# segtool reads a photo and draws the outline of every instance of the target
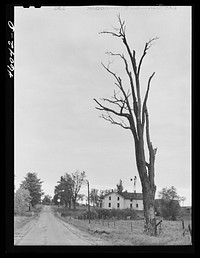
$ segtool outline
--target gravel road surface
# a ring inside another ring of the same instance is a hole
[[[40,214],[38,219],[32,221],[27,225],[23,228],[14,233],[15,237],[14,242],[15,245],[101,245],[104,243],[99,239],[97,239],[87,233],[83,232],[78,229],[59,219],[58,217],[54,216],[51,206],[44,206],[44,207]]]

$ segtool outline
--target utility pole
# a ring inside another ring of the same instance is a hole
[[[90,203],[89,190],[89,182],[87,179],[88,191],[88,210],[89,222],[90,224]]]

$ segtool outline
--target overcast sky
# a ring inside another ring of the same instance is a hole
[[[15,156],[15,184],[17,189],[27,172],[36,172],[43,181],[43,189],[45,193],[53,196],[55,186],[61,175],[67,172],[71,173],[77,170],[86,172],[91,188],[104,189],[114,188],[121,178],[127,191],[133,191],[133,184],[130,179],[137,175],[137,191],[141,192],[141,187],[135,161],[135,154],[131,132],[99,118],[101,112],[95,109],[93,98],[111,97],[116,88],[114,78],[103,69],[101,62],[107,64],[108,60],[113,62],[110,67],[125,79],[124,66],[119,58],[108,57],[104,52],[108,51],[127,54],[121,39],[98,33],[104,30],[113,30],[112,26],[118,27],[117,13],[120,13],[122,20],[125,20],[127,37],[131,49],[135,49],[137,62],[141,56],[146,42],[153,37],[160,37],[149,50],[145,57],[141,73],[141,89],[144,94],[149,76],[154,72],[156,73],[152,81],[148,104],[150,119],[151,140],[158,149],[156,156],[155,173],[155,182],[157,186],[157,193],[164,187],[176,186],[178,194],[187,198],[183,205],[191,205],[191,7],[146,7],[109,7],[99,9],[92,7],[64,7],[60,9],[53,7],[32,8],[26,9],[19,7],[15,7]]]

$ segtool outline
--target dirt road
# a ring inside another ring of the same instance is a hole
[[[101,245],[104,243],[94,238],[88,234],[83,232],[61,220],[54,215],[52,210],[50,206],[44,206],[43,210],[41,211],[40,216],[37,221],[31,221],[32,225],[29,224],[28,230],[23,234],[23,228],[20,238],[15,237],[15,245]]]

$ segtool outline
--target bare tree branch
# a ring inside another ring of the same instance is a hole
[[[107,68],[105,65],[101,62],[102,65],[110,74],[112,74],[115,78],[117,81],[119,83],[120,80],[119,77],[117,77],[117,75],[109,69],[109,64]],[[110,64],[110,63],[109,63]],[[118,84],[117,85],[118,85]],[[119,86],[118,86],[119,87]]]
[[[113,100],[105,98],[102,98],[103,101],[106,101],[112,104],[117,105],[120,109],[124,109],[123,108],[127,110],[127,109],[126,105],[125,107],[126,101],[122,99]],[[122,105],[120,105],[121,102]]]
[[[146,166],[148,163],[148,174],[150,182],[151,185],[154,186],[154,167],[155,157],[157,150],[157,148],[154,149],[152,143],[150,139],[149,126],[149,117],[147,108],[145,109],[146,121],[146,134],[147,144],[149,152],[149,163],[146,162]]]
[[[113,56],[120,56],[123,60],[125,65],[125,69],[130,81],[131,88],[132,92],[133,100],[133,108],[135,115],[136,117],[137,115],[137,111],[138,113],[137,106],[137,101],[136,97],[135,92],[133,81],[132,75],[130,71],[129,72],[128,63],[126,59],[123,54],[116,53],[118,54],[111,52],[107,52],[105,53]]]
[[[114,27],[113,28],[118,31],[120,32],[118,34],[110,31],[103,31],[98,34],[109,34],[116,37],[121,37],[122,39],[125,35],[125,31],[126,27],[125,25],[125,21],[122,22],[121,19],[120,15],[118,15],[118,19],[120,24],[120,28],[118,29]]]
[[[122,92],[124,97],[126,101],[127,107],[129,111],[129,114],[132,116],[131,108],[129,102],[128,97],[130,97],[126,94],[122,85],[122,81],[120,77],[119,77],[113,72],[108,68],[110,67],[106,67],[102,62],[102,65],[108,72],[114,76],[118,83],[115,83],[121,91]]]
[[[141,102],[140,95],[140,87],[139,78],[137,72],[137,67],[135,55],[135,50],[133,50],[133,54],[132,54],[129,46],[127,42],[125,34],[124,34],[123,38],[123,42],[126,47],[129,57],[131,61],[132,67],[135,77],[136,88],[137,96],[137,101],[135,97],[134,105],[135,104],[134,110],[135,110],[136,119],[139,119],[140,121]],[[133,85],[133,79],[132,81],[132,86]],[[133,95],[134,97],[134,94]]]
[[[153,236],[155,233],[155,225],[154,204],[156,188],[154,181],[154,165],[157,148],[154,149],[150,138],[149,123],[149,117],[147,107],[147,103],[151,81],[155,73],[154,73],[149,77],[143,103],[142,103],[140,95],[140,77],[139,77],[144,58],[148,50],[157,38],[152,38],[145,44],[144,49],[137,68],[136,53],[134,49],[132,50],[127,42],[125,30],[126,30],[125,22],[121,20],[120,14],[119,16],[118,14],[119,28],[113,28],[114,32],[108,31],[103,31],[103,32],[122,39],[124,45],[127,52],[127,60],[123,54],[116,54],[112,52],[108,52],[106,53],[112,56],[118,56],[124,61],[125,69],[130,81],[130,92],[125,90],[124,83],[120,77],[110,69],[110,61],[107,67],[102,64],[105,69],[115,78],[115,84],[119,90],[117,94],[114,90],[114,95],[109,99],[103,98],[106,103],[115,105],[116,110],[110,108],[103,105],[95,99],[94,100],[98,105],[97,109],[108,112],[106,114],[102,114],[101,118],[102,118],[108,121],[112,124],[118,125],[125,129],[130,129],[134,139],[136,163],[142,186],[145,224],[144,227],[145,231]],[[149,155],[147,155],[149,160],[146,159],[144,132],[146,128],[146,141]],[[129,121],[129,125],[126,125],[124,117]],[[117,121],[115,119],[114,115],[118,116]],[[128,97],[132,96],[131,101]]]
[[[95,99],[93,100],[101,107],[99,108],[100,107],[95,107],[96,109],[101,110],[107,111],[116,114],[114,115],[123,116],[127,118],[131,115],[128,113],[123,113],[121,108],[120,112],[117,112],[114,110],[104,106],[99,102]]]
[[[123,87],[121,78],[119,77],[107,67],[102,63],[103,67],[111,74],[114,76],[117,81],[116,86],[119,88],[123,95],[126,102],[127,108],[124,108],[129,111],[129,114],[126,114],[127,119],[129,119],[129,122],[131,126],[134,137],[137,141],[137,137],[138,137],[135,125],[134,119],[128,98],[128,97]],[[117,113],[115,110],[114,112],[107,108],[105,110],[105,107],[102,109],[102,106],[101,108],[97,108],[97,109],[102,110],[110,111],[111,112],[117,115]],[[136,103],[135,104],[136,106]]]
[[[111,34],[112,36],[121,37],[121,35],[119,34],[113,33],[115,32],[107,31],[101,31],[103,32],[99,32],[99,34]]]
[[[119,125],[120,126],[125,129],[131,129],[129,126],[128,127],[122,119],[121,122],[118,122],[114,120],[108,112],[107,111],[107,115],[106,117],[103,113],[100,117],[100,118],[104,118],[103,119],[108,121],[112,123],[111,124]]]
[[[137,73],[139,77],[139,75],[143,59],[146,54],[148,49],[152,46],[153,43],[152,42],[160,38],[156,37],[151,39],[145,44],[145,46],[142,57],[141,58],[139,62],[138,69]]]
[[[155,74],[155,71],[149,78],[146,92],[145,97],[143,102],[142,113],[142,126],[144,129],[145,117],[145,112],[147,100],[150,87],[150,84],[152,79]]]
[[[104,31],[100,33],[105,33],[110,34],[113,36],[119,37],[122,38],[123,42],[125,45],[129,55],[132,65],[133,70],[135,75],[138,101],[136,99],[135,94],[133,89],[134,89],[132,77],[130,78],[131,73],[129,71],[128,74],[131,81],[132,81],[131,85],[132,89],[132,94],[135,100],[134,103],[134,112],[137,113],[137,118],[138,116],[139,118],[138,113],[140,113],[140,95],[139,82],[137,79],[137,69],[135,55],[135,50],[133,50],[133,54],[132,54],[126,39],[125,30],[125,21],[122,22],[120,15],[118,15],[118,18],[120,26],[119,30],[119,34],[109,31]],[[125,63],[126,67],[128,67],[127,64],[128,63]],[[112,72],[113,76],[115,76],[114,72],[113,74]],[[123,56],[119,54],[119,56],[120,56],[122,57]],[[119,87],[119,86],[117,83],[116,85]],[[109,69],[108,70],[110,73]],[[117,79],[116,76],[115,78]],[[139,108],[136,107],[138,106]],[[125,59],[124,60],[125,62]],[[106,70],[106,67],[105,68]]]
[[[124,58],[122,57],[123,55],[122,54],[110,52],[111,51],[108,51],[104,53],[109,55],[116,56],[121,56],[119,57]]]
[[[152,144],[150,140],[149,125],[149,119],[148,112],[147,108],[145,108],[146,122],[146,133],[147,145],[150,153],[153,149]]]

